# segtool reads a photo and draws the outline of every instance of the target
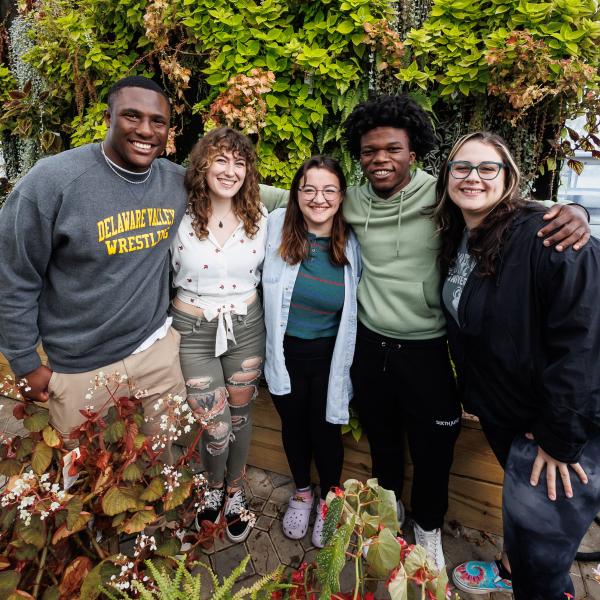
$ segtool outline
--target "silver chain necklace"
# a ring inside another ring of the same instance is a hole
[[[100,145],[101,152],[107,164],[112,171],[119,177],[128,183],[135,185],[143,184],[148,180],[152,172],[153,164],[151,164],[150,168],[145,172],[139,173],[139,175],[143,175],[147,173],[145,178],[141,180],[137,181],[133,181],[129,179],[123,175],[118,171],[116,167],[123,171],[130,172],[119,167],[112,161],[106,155],[103,146],[103,142]],[[129,173],[134,174],[133,171]]]
[[[218,220],[218,226],[219,228],[223,228],[224,226],[223,222],[229,215],[232,211],[233,209],[233,205],[232,205],[225,215]],[[217,217],[213,215],[216,220],[217,218]]]

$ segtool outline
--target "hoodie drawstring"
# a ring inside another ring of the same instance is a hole
[[[400,202],[398,214],[397,230],[396,249],[396,256],[399,256],[400,244],[400,232],[402,221],[403,206],[404,194],[403,190],[400,195]]]
[[[372,203],[372,199],[369,195],[369,202],[367,215],[365,224],[364,228],[364,232],[366,233],[368,229],[368,226],[370,218]]]

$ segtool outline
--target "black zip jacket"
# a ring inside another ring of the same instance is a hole
[[[467,410],[477,415],[490,426],[533,433],[540,446],[557,461],[576,463],[588,439],[600,432],[600,242],[592,238],[578,253],[570,249],[560,252],[544,247],[536,234],[544,225],[541,212],[523,209],[515,219],[510,229],[494,276],[481,277],[474,268],[465,286],[458,308],[460,327],[445,308],[451,353],[456,365],[463,402]]]

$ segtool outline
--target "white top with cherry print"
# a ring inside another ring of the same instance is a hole
[[[198,239],[193,229],[191,216],[186,213],[171,244],[172,263],[174,275],[173,284],[177,289],[177,297],[183,302],[203,309],[206,320],[211,321],[218,317],[218,324],[215,348],[215,356],[220,356],[227,348],[227,340],[235,341],[231,319],[231,314],[245,315],[248,311],[246,301],[254,295],[261,279],[262,266],[264,261],[267,230],[267,211],[261,204],[262,216],[259,223],[259,229],[253,239],[247,236],[241,221],[222,247],[209,230],[209,236],[202,240]]]

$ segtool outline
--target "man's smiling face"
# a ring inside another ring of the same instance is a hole
[[[383,198],[390,197],[405,187],[411,180],[410,168],[416,157],[415,152],[410,150],[410,141],[406,130],[392,127],[377,127],[364,134],[361,138],[360,162],[365,175],[378,195]]]
[[[147,170],[155,158],[161,155],[167,143],[170,117],[170,108],[167,100],[163,95],[155,91],[137,87],[125,87],[117,92],[112,99],[112,108],[105,112],[105,120],[108,130],[104,143],[104,151],[111,160],[124,169],[135,172],[142,172]]]

